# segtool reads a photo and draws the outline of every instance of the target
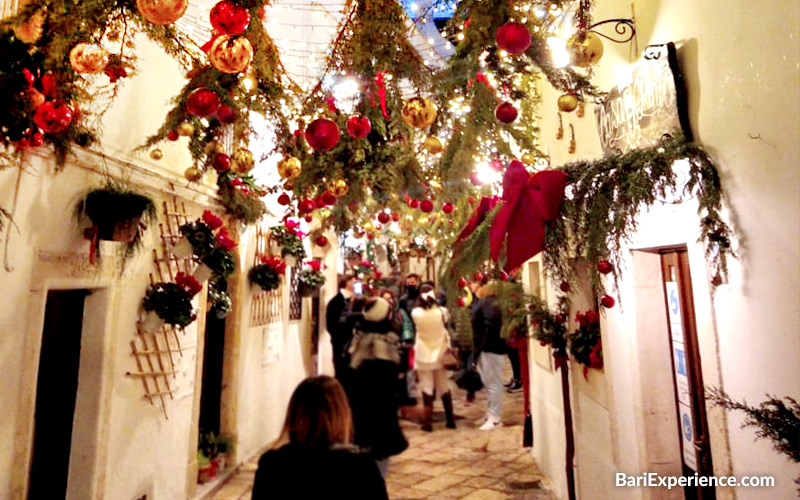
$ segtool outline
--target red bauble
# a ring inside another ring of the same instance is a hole
[[[31,134],[29,141],[30,146],[35,147],[39,147],[43,145],[44,143],[44,139],[43,135],[39,132],[34,132],[36,133]]]
[[[502,171],[504,168],[503,162],[502,161],[498,159],[493,159],[495,160],[490,161],[489,166],[494,170],[498,172]]]
[[[509,277],[508,273],[505,271],[501,271],[499,275],[499,279],[504,282],[508,281]]]
[[[400,217],[400,214],[398,213],[392,213],[391,216],[391,220],[395,222],[399,221]]]
[[[280,205],[285,206],[289,205],[291,203],[291,199],[287,193],[283,193],[278,197],[277,201]]]
[[[218,172],[222,172],[226,171],[230,169],[231,159],[227,154],[220,153],[215,155],[213,165],[214,169]]]
[[[385,212],[382,212],[378,214],[378,221],[383,224],[390,222],[391,218],[390,214],[389,214]]]
[[[352,213],[358,212],[359,206],[358,202],[354,201],[351,201],[347,206],[349,211]]]
[[[477,172],[473,172],[470,176],[469,180],[471,184],[477,187],[479,187],[483,185],[483,181],[478,176]]]
[[[570,291],[571,289],[570,284],[567,282],[562,282],[560,285],[560,289],[561,291],[566,293]]]
[[[481,282],[484,278],[484,274],[481,272],[475,272],[473,276],[473,281],[477,282]]]
[[[420,210],[425,213],[430,213],[432,212],[434,208],[434,203],[429,200],[423,200],[420,204]]]
[[[597,267],[598,271],[603,274],[608,274],[612,272],[613,268],[612,264],[608,261],[606,260],[602,260],[598,262]]]
[[[72,109],[67,105],[61,101],[47,101],[38,107],[34,115],[34,121],[39,128],[46,133],[60,133],[67,129],[72,121],[73,115]]]
[[[313,121],[308,125],[305,131],[305,136],[307,141],[312,148],[319,151],[325,151],[334,147],[340,138],[340,131],[336,123],[332,120],[325,118],[321,118]]]
[[[362,115],[357,114],[350,117],[347,121],[346,130],[351,137],[358,139],[365,138],[369,133],[371,129],[371,124],[370,119]]]
[[[372,233],[368,233],[367,235],[367,239],[369,240],[373,240],[375,237],[376,236]]]
[[[324,247],[328,245],[329,242],[327,237],[323,236],[320,236],[314,240],[315,244],[320,247]]]
[[[508,22],[501,26],[496,33],[496,39],[497,45],[511,55],[519,55],[523,53],[530,47],[532,39],[531,35],[527,28],[521,24],[512,22]]]
[[[462,308],[465,307],[466,307],[466,299],[465,297],[461,297],[457,299],[457,305]]]
[[[496,118],[502,123],[507,124],[511,123],[517,119],[518,112],[514,105],[506,101],[499,104],[495,107],[494,113]]]
[[[325,205],[333,205],[337,202],[337,197],[330,191],[327,190],[322,194],[321,199]]]
[[[615,300],[612,296],[608,295],[604,295],[601,299],[601,303],[603,307],[608,308],[612,308],[615,304]]]
[[[442,205],[442,211],[446,214],[450,214],[454,211],[454,207],[455,208],[453,204],[449,202],[447,202]]]
[[[231,106],[227,105],[221,105],[217,111],[217,117],[219,121],[225,124],[231,124],[235,122],[237,116],[235,110]]]
[[[304,217],[304,219],[307,223],[311,223],[313,220],[313,216],[309,214]]]
[[[175,130],[170,130],[167,134],[166,136],[168,140],[173,141],[174,141],[178,140],[179,136],[178,132]]]
[[[220,106],[220,100],[218,95],[213,91],[206,88],[199,88],[195,90],[188,96],[186,104],[186,109],[189,114],[200,117],[207,117],[215,114]]]
[[[40,78],[41,91],[45,96],[53,98],[57,92],[57,83],[55,77],[52,73],[47,73]]]
[[[413,199],[409,202],[409,207],[413,209],[419,208],[420,204],[419,200]]]
[[[376,224],[375,227],[376,230],[379,231],[382,229],[382,225],[380,224]]]
[[[467,286],[468,284],[467,280],[463,277],[460,277],[458,280],[457,285],[459,288],[463,288]]]
[[[223,0],[215,5],[210,12],[210,20],[213,27],[222,34],[237,35],[244,33],[250,23],[250,14],[248,10],[239,3],[227,0]]]
[[[303,199],[298,205],[298,209],[302,214],[306,214],[311,212],[316,208],[315,204],[312,200],[308,199]]]
[[[321,195],[313,200],[315,205],[315,208],[324,208],[326,205]]]

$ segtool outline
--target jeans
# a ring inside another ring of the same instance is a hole
[[[501,419],[502,399],[504,389],[502,377],[502,370],[506,356],[498,354],[486,352],[482,352],[479,357],[479,368],[482,380],[488,391],[488,412],[490,416],[496,419]]]

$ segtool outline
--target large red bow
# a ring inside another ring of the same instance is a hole
[[[489,214],[499,202],[499,198],[495,196],[490,197],[484,196],[468,222],[462,230],[457,238],[457,242],[467,239],[484,221]]]
[[[539,172],[531,176],[520,161],[512,159],[505,173],[503,181],[503,204],[490,229],[490,243],[491,257],[496,262],[499,258],[504,239],[506,241],[506,262],[505,269],[509,271],[515,269],[542,250],[545,233],[545,223],[557,217],[566,187],[567,176],[564,172],[548,170]]]

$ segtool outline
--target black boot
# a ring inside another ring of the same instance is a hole
[[[423,392],[422,394],[424,409],[423,413],[423,417],[421,429],[427,432],[432,432],[433,430],[432,424],[433,418],[433,406],[435,399],[435,395],[429,395]]]
[[[446,419],[446,428],[455,429],[456,427],[453,408],[452,397],[450,391],[449,391],[441,395],[441,397],[444,408]]]

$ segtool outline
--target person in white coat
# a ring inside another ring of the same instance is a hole
[[[438,304],[434,288],[430,285],[423,285],[421,289],[418,303],[411,313],[416,331],[416,339],[414,347],[415,355],[415,366],[421,388],[424,407],[422,431],[432,432],[433,406],[437,392],[441,397],[445,412],[447,428],[456,428],[451,395],[447,380],[447,372],[443,365],[443,359],[450,344],[450,337],[446,326],[449,316],[447,310]]]

